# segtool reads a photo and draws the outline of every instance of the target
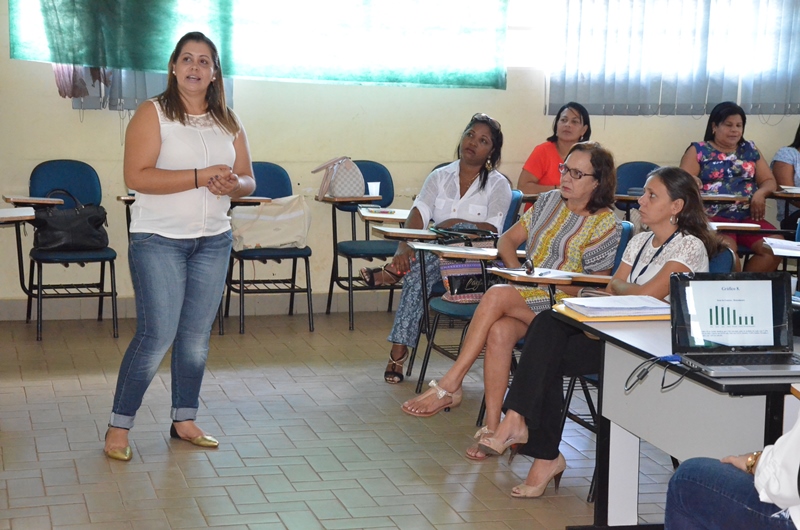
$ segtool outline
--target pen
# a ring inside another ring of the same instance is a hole
[[[539,273],[538,276],[544,276],[548,275],[549,271],[543,271]]]

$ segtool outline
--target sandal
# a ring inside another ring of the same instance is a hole
[[[430,389],[414,400],[410,400],[402,405],[403,412],[413,416],[426,418],[434,415],[443,410],[447,412],[454,408],[461,405],[463,394],[460,386],[455,392],[450,392],[440,387],[436,380],[432,380],[429,384]],[[446,397],[450,397],[451,401],[448,403],[441,404],[431,411],[423,412],[414,411],[406,407],[413,401],[421,400],[434,394],[438,400],[442,400]]]
[[[403,370],[403,366],[409,355],[409,349],[406,347],[404,355],[398,360],[393,359],[390,352],[390,360],[385,371],[384,376],[385,382],[391,384],[396,384],[401,383],[404,379]]]
[[[474,439],[478,441],[472,445],[466,450],[465,455],[468,458],[475,461],[482,461],[494,455],[491,453],[484,453],[480,447],[480,442],[487,437],[491,437],[494,433],[493,431],[489,430],[487,426],[483,426],[480,430],[478,430],[474,436]],[[477,451],[483,453],[483,456],[476,456]],[[469,454],[471,450],[473,454]]]
[[[394,285],[403,277],[403,274],[399,274],[392,271],[387,268],[388,264],[382,267],[376,268],[364,268],[360,269],[360,275],[363,281],[370,287],[376,287]],[[382,273],[380,284],[376,284],[375,279],[375,274]]]

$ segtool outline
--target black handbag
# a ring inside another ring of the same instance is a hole
[[[39,250],[58,251],[96,250],[106,248],[109,242],[108,235],[104,227],[108,225],[106,210],[100,205],[84,205],[68,191],[60,189],[56,189],[47,194],[47,198],[57,195],[63,195],[73,199],[75,207],[64,209],[58,209],[54,206],[35,210],[35,219],[29,222],[35,227],[33,247]]]

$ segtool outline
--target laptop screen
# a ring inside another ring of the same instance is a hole
[[[789,273],[775,272],[771,273],[743,273],[715,274],[711,273],[673,274],[670,279],[670,295],[673,353],[782,351],[789,352],[793,351],[792,334],[790,279]]]

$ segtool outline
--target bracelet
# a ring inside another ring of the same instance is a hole
[[[199,188],[198,187],[198,177],[197,168],[194,168],[194,179],[195,189]]]
[[[755,468],[762,453],[760,450],[749,455],[746,462],[746,472],[752,475],[755,473]]]

